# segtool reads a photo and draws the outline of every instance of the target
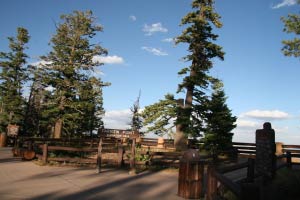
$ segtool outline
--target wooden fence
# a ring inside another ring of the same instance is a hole
[[[233,147],[238,151],[236,152],[240,155],[239,156],[243,157],[247,157],[254,158],[256,154],[256,144],[254,143],[247,143],[237,142],[233,142]]]
[[[254,183],[255,178],[260,177],[260,174],[255,174],[255,160],[249,157],[247,162],[219,169],[215,169],[213,166],[209,166],[207,172],[208,176],[207,183],[207,188],[206,192],[207,196],[207,200],[215,200],[222,199],[222,189],[226,188],[228,190],[235,194],[238,199],[245,200],[250,200],[254,199],[259,200],[261,199],[260,194],[261,187]],[[284,167],[292,168],[293,164],[294,165],[300,164],[292,162],[292,158],[295,157],[299,158],[298,150],[292,153],[286,150],[284,155],[277,156],[277,160],[285,159],[284,162],[279,162],[276,167],[276,170],[280,169]],[[237,182],[230,179],[226,176],[226,173],[230,173],[234,171],[242,169],[243,168],[247,168],[247,173],[246,178],[242,179]],[[291,146],[295,147],[298,145],[285,145],[291,148]]]
[[[124,138],[106,137],[101,146],[101,153],[99,149],[100,138],[86,138],[70,139],[64,138],[60,139],[46,138],[30,138],[22,137],[18,138],[20,149],[27,149],[24,151],[16,151],[23,156],[29,155],[27,159],[32,159],[34,156],[31,151],[27,151],[28,150],[34,150],[38,158],[42,159],[42,146],[45,144],[49,145],[47,146],[48,152],[63,151],[75,152],[83,155],[76,158],[52,157],[47,156],[47,161],[67,162],[90,163],[97,163],[99,160],[96,155],[100,153],[102,154],[101,161],[103,163],[113,163],[116,165],[131,164],[133,166],[131,158],[135,157],[142,157],[142,160],[136,159],[133,164],[159,165],[162,166],[172,166],[176,167],[179,166],[179,161],[182,155],[182,153],[175,152],[173,143],[174,141],[170,139],[164,139],[163,144],[159,144],[159,140],[151,138],[138,138],[135,142],[135,151],[132,150],[132,138]],[[233,145],[240,157],[255,158],[256,152],[256,145],[253,143],[248,143],[234,142]],[[299,163],[300,153],[300,145],[286,145],[282,144],[277,146],[277,155],[285,154],[288,151],[293,153],[292,161],[295,163]],[[190,147],[199,148],[201,143],[190,139],[189,143]],[[89,153],[94,154],[93,158],[84,156]],[[122,158],[117,155],[122,153]]]
[[[119,165],[120,159],[117,159],[121,156],[119,154],[123,155],[123,151],[120,151],[121,145],[120,140],[113,138],[101,138],[97,144],[98,147],[94,147],[95,140],[89,140],[84,141],[85,146],[77,147],[67,146],[49,145],[48,143],[40,144],[38,146],[42,153],[36,156],[45,163],[49,161],[64,162],[74,162],[83,164],[84,163],[92,164],[111,163]],[[80,155],[76,157],[63,156],[61,157],[53,157],[49,156],[49,152],[57,152],[55,153],[63,152],[76,153]],[[103,154],[107,153],[115,154],[116,159],[111,159],[107,156],[103,158]],[[68,144],[75,141],[77,140],[68,141]],[[99,143],[101,143],[100,147],[101,149],[99,153]],[[61,143],[62,141],[58,142]]]

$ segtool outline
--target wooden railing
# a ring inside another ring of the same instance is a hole
[[[233,146],[236,150],[237,148],[237,154],[238,152],[239,156],[246,157],[253,157],[251,158],[255,157],[256,153],[256,144],[254,143],[247,143],[237,142],[233,142]]]
[[[120,144],[120,141],[116,139],[108,138],[101,138],[99,142],[99,144],[101,140],[101,146],[95,147],[92,146],[93,142],[88,144],[90,146],[86,147],[78,147],[62,146],[58,146],[50,145],[47,143],[42,144],[38,145],[38,148],[42,150],[42,155],[37,153],[37,157],[45,163],[49,161],[66,162],[87,163],[92,163],[100,165],[104,162],[103,161],[107,162],[111,159],[102,159],[102,154],[105,153],[114,153],[118,154],[118,158],[116,163],[118,164],[118,166],[122,164],[122,159],[118,159],[123,156],[123,149]],[[79,158],[65,157],[49,157],[49,152],[53,151],[65,151],[69,152],[86,153],[96,153],[97,151],[96,157],[92,158],[87,158],[84,156]],[[100,147],[101,151],[99,153],[99,149]]]
[[[236,198],[243,200],[260,199],[260,192],[261,188],[258,185],[254,184],[254,179],[262,175],[260,174],[255,174],[255,160],[249,157],[247,162],[217,169],[209,165],[207,173],[208,175],[207,190],[207,194],[208,200],[222,199],[220,195],[219,188],[225,187],[238,197]],[[300,158],[298,151],[293,151],[298,153],[292,153],[286,150],[285,153],[276,157],[278,161],[279,160],[283,161],[276,165],[276,171],[284,167],[292,168],[293,164],[294,165],[300,164],[292,162],[292,158],[295,157]],[[239,184],[224,175],[227,173],[233,172],[233,171],[242,169],[243,168],[247,168],[247,174],[245,179],[237,181],[241,184]],[[291,146],[296,147],[298,145],[286,145],[286,148],[291,148]]]
[[[238,164],[232,166],[220,168],[221,169],[216,169],[212,166],[209,166],[207,172],[208,177],[207,182],[207,199],[209,200],[220,199],[220,193],[219,188],[224,187],[231,191],[233,193],[240,199],[256,199],[251,196],[251,198],[246,197],[245,193],[248,193],[248,189],[246,185],[242,185],[238,184],[226,176],[224,175],[227,173],[231,172],[245,168],[247,168],[247,174],[245,180],[244,178],[244,182],[249,183],[253,182],[255,174],[254,173],[254,159],[250,158],[249,158],[247,162]]]
[[[282,152],[284,153],[289,152],[293,154],[293,157],[298,158],[300,158],[300,145],[282,145]]]

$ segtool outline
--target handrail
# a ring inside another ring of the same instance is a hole
[[[89,152],[97,152],[97,148],[85,148],[87,147],[83,148],[68,147],[60,146],[48,146],[48,150],[54,150],[69,151],[74,151]],[[43,146],[44,145],[39,145],[39,149],[40,147],[42,150]]]
[[[219,181],[235,194],[235,195],[240,196],[241,194],[241,189],[239,185],[235,183],[225,176],[217,172],[214,172],[214,175],[217,179]]]
[[[222,173],[232,172],[231,171],[237,170],[248,167],[249,165],[248,160],[247,162],[241,163],[231,166],[224,167],[216,170],[219,172]]]

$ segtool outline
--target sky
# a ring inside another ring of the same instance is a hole
[[[6,38],[15,35],[17,27],[21,26],[27,28],[31,37],[26,53],[31,57],[27,60],[29,64],[40,62],[39,57],[48,53],[51,49],[49,42],[55,31],[55,24],[60,23],[60,14],[68,14],[75,10],[92,10],[98,24],[103,25],[103,32],[97,34],[92,42],[97,43],[108,50],[108,56],[95,58],[105,63],[96,70],[98,76],[104,81],[110,82],[111,86],[104,89],[104,106],[106,113],[104,120],[106,128],[127,128],[130,120],[130,108],[141,90],[140,108],[154,103],[163,98],[166,93],[173,93],[178,97],[183,97],[184,93],[176,94],[177,86],[183,78],[176,73],[182,68],[189,65],[181,59],[187,54],[187,46],[183,44],[174,45],[174,38],[180,34],[185,27],[179,26],[182,17],[191,11],[191,0],[129,0],[123,1],[115,0],[0,0],[0,51],[8,51],[8,42]],[[283,24],[280,18],[291,13],[299,14],[299,7],[294,0],[215,0],[215,9],[221,16],[223,28],[213,30],[219,37],[216,43],[222,46],[225,53],[225,61],[213,60],[214,66],[210,73],[224,82],[225,93],[228,97],[227,103],[233,114],[238,117],[237,128],[233,130],[234,134],[234,141],[245,142],[255,142],[255,130],[261,128],[265,121],[271,122],[276,134],[276,140],[288,144],[300,144],[300,95],[299,91],[300,81],[299,77],[300,73],[299,59],[291,57],[286,57],[281,53],[282,40],[293,38],[295,35],[283,33]]]

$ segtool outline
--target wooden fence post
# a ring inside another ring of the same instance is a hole
[[[102,147],[103,139],[101,136],[100,139],[98,146],[98,150],[97,161],[97,173],[100,173],[101,171],[102,154]]]
[[[248,158],[248,162],[247,175],[247,180],[248,182],[252,182],[254,181],[255,171],[255,160],[252,158]]]
[[[90,144],[90,148],[93,148],[93,145],[94,141],[95,140],[91,139]]]
[[[119,148],[118,146],[118,166],[120,169],[123,165],[123,159],[124,149],[121,145]]]
[[[207,169],[207,187],[206,192],[207,190],[206,194],[207,193],[206,199],[209,200],[213,200],[214,198],[214,196],[217,192],[217,181],[214,175],[214,170],[213,166],[209,165]]]
[[[136,139],[134,138],[133,137],[132,142],[131,154],[130,163],[130,172],[128,173],[132,174],[136,174],[135,161],[135,153]]]
[[[45,165],[47,163],[48,155],[48,144],[45,143],[43,146],[43,155],[42,160]]]
[[[287,167],[290,168],[292,167],[291,156],[292,158],[291,153],[292,152],[287,151],[286,154]]]

